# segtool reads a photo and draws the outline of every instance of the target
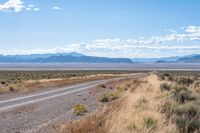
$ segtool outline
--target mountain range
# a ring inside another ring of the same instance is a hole
[[[200,63],[200,53],[199,55],[197,54],[185,56],[166,57],[162,58],[131,58],[133,59],[125,58],[114,58],[102,57],[90,56],[74,52],[70,53],[54,53],[40,54],[20,55],[0,55],[0,63]]]
[[[133,61],[131,59],[127,58],[115,58],[101,57],[89,56],[78,53],[73,52],[71,53],[60,53],[50,54],[52,53],[46,54],[39,54],[21,55],[0,55],[0,63],[133,63]]]

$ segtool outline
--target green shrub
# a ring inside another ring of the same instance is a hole
[[[77,104],[73,106],[74,114],[77,115],[82,115],[82,114],[87,112],[87,108],[85,107],[86,106],[81,104]]]
[[[181,77],[181,78],[176,81],[179,83],[179,84],[188,86],[194,83],[194,79],[189,78],[185,77]]]
[[[180,117],[182,118],[178,118],[176,121],[176,124],[178,128],[181,133],[192,133],[196,132],[199,133],[200,131],[200,120],[190,120],[183,117]]]
[[[179,106],[179,108],[177,108],[176,112],[175,112],[177,116],[184,116],[186,118],[191,119],[197,117],[199,118],[200,112],[200,104],[199,104],[195,102],[190,102]]]
[[[143,120],[144,126],[147,128],[152,128],[156,126],[157,122],[157,120],[152,117],[144,117]]]
[[[197,97],[193,96],[192,92],[185,87],[175,87],[171,92],[171,97],[179,103],[183,104],[184,103],[188,101],[195,100],[197,99],[195,98]]]
[[[176,115],[176,122],[177,126],[181,132],[188,133],[196,131],[198,131],[199,133],[200,129],[200,104],[196,102],[191,102],[180,106],[177,109],[175,113]]]

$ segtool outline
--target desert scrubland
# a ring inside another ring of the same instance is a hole
[[[153,72],[144,78],[136,79],[130,79],[115,86],[114,86],[112,91],[96,96],[100,104],[99,110],[97,112],[90,114],[85,113],[86,107],[80,104],[81,108],[74,107],[74,112],[78,111],[82,112],[84,116],[77,120],[75,120],[61,124],[57,129],[60,133],[89,133],[87,132],[96,133],[141,133],[141,132],[148,133],[176,133],[178,132],[183,133],[187,133],[200,132],[200,87],[200,72]],[[105,84],[104,88],[109,88],[109,86]]]

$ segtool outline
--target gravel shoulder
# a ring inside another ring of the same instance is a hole
[[[88,89],[82,90],[80,90],[80,91],[64,95],[54,98],[34,103],[29,104],[24,106],[20,106],[6,111],[0,112],[0,125],[1,133],[43,133],[48,132],[55,128],[56,128],[55,122],[56,123],[60,123],[76,119],[78,119],[82,116],[75,116],[73,113],[72,108],[74,104],[81,103],[86,105],[89,113],[95,112],[98,108],[100,103],[96,100],[96,96],[101,93],[108,91],[110,91],[105,88],[100,88],[99,90],[99,86]],[[145,76],[145,74],[140,74],[142,75],[137,75],[129,77],[124,77],[124,79],[129,78],[140,78]],[[123,80],[121,79],[112,79],[114,80],[109,82],[118,82],[118,80]],[[3,100],[6,97],[4,96]]]

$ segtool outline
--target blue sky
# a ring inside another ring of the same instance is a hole
[[[114,57],[161,57],[194,54],[200,53],[200,15],[199,11],[200,7],[200,0],[33,0],[0,0],[0,54],[20,54],[64,52],[78,52],[90,55]]]

